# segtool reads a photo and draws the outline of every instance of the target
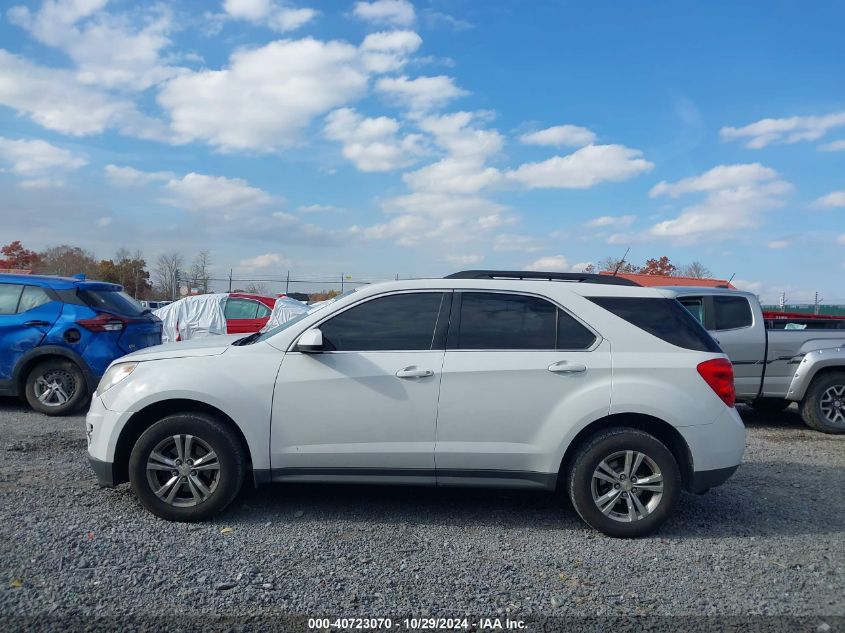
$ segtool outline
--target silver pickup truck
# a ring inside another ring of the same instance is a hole
[[[751,293],[724,288],[684,287],[663,287],[668,294],[678,299],[704,326],[719,343],[734,365],[737,400],[748,404],[762,412],[774,412],[784,409],[792,402],[797,402],[803,420],[810,428],[827,433],[845,433],[845,323],[813,323],[806,319],[792,323],[787,320],[766,321],[756,296]]]

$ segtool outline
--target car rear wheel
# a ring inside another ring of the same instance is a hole
[[[199,413],[182,413],[165,417],[146,430],[139,438],[132,450],[129,463],[129,476],[132,490],[144,506],[155,515],[171,521],[202,521],[214,516],[226,508],[239,492],[245,476],[247,460],[246,452],[239,437],[224,423],[214,417]]]
[[[821,432],[835,434],[845,433],[845,372],[831,372],[816,377],[811,384],[801,404],[801,411],[802,419],[808,427]]]
[[[679,466],[670,450],[659,440],[647,433],[633,428],[621,427],[603,431],[585,441],[571,462],[567,479],[570,499],[579,516],[590,526],[612,537],[640,537],[654,532],[669,518],[680,496],[682,485]]]
[[[84,375],[78,366],[73,361],[62,359],[50,359],[37,364],[28,374],[25,386],[25,397],[30,406],[35,410],[50,416],[57,416],[68,415],[81,406],[88,398],[87,386]]]

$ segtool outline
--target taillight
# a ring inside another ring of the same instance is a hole
[[[115,315],[104,313],[99,313],[95,318],[78,320],[76,323],[90,331],[95,332],[120,331],[125,327],[125,321],[119,317]]]
[[[735,405],[735,396],[734,377],[732,365],[729,360],[722,358],[717,358],[700,363],[697,367],[698,372],[716,394],[727,406],[732,407]]]

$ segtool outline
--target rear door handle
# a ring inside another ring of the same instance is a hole
[[[549,372],[560,373],[581,373],[586,372],[587,368],[586,365],[577,363],[570,363],[567,361],[561,361],[551,364],[548,368]]]
[[[429,377],[434,375],[434,371],[427,369],[419,369],[414,366],[411,366],[397,371],[395,375],[400,378],[416,378]]]
[[[50,323],[46,321],[40,320],[32,320],[24,323],[24,326],[31,327],[45,327],[50,325]]]

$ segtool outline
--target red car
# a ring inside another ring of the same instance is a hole
[[[275,298],[245,293],[230,293],[225,305],[224,315],[227,322],[227,334],[258,332],[268,321],[275,303]]]

